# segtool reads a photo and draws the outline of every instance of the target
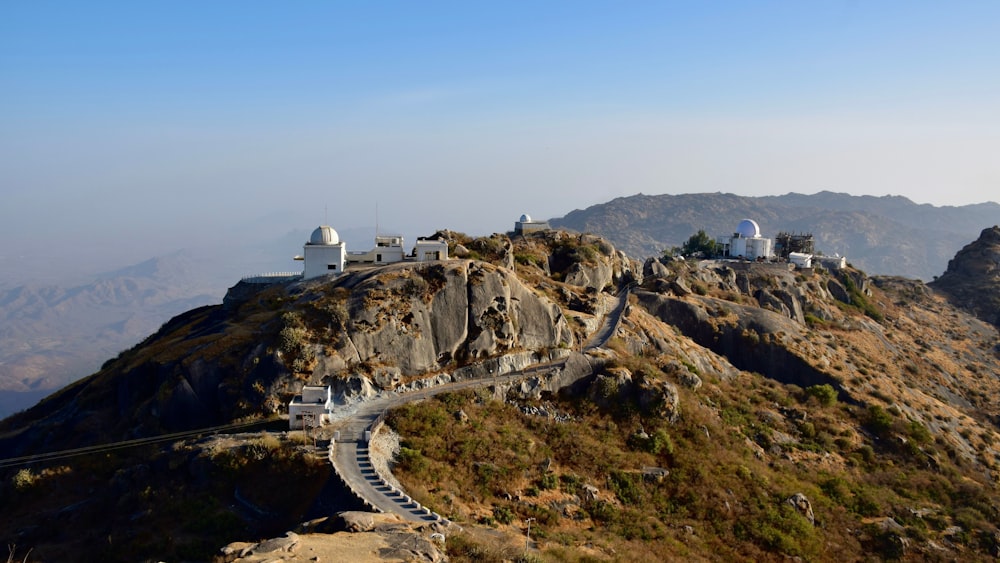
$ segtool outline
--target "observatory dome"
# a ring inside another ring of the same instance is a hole
[[[741,237],[746,238],[756,238],[760,236],[760,229],[756,221],[749,219],[744,219],[739,224],[735,232]]]
[[[314,245],[336,245],[340,242],[338,233],[331,226],[320,226],[315,229],[310,237],[309,244]]]
[[[530,223],[531,221],[531,217],[527,214],[522,214],[520,217],[519,221],[523,223]]]

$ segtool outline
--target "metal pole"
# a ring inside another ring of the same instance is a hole
[[[525,549],[526,553],[529,549],[530,543],[530,530],[531,522],[537,519],[530,517],[527,520],[527,525],[526,540]]]

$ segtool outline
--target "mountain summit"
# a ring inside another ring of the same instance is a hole
[[[982,231],[978,239],[962,248],[948,264],[946,272],[929,285],[946,295],[958,306],[971,312],[980,318],[1000,328],[1000,226],[993,226]]]

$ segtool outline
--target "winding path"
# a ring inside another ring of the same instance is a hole
[[[471,378],[399,394],[392,392],[358,405],[357,410],[323,430],[325,434],[339,433],[339,438],[331,440],[329,456],[337,475],[370,510],[396,514],[408,521],[425,523],[445,520],[411,499],[405,492],[387,483],[383,476],[378,473],[371,461],[368,445],[372,431],[377,432],[385,412],[409,402],[429,398],[439,394],[511,382],[528,377],[534,377],[566,368],[566,358],[560,360],[537,364],[500,376]],[[590,350],[604,345],[616,332],[627,307],[628,295],[635,284],[629,284],[618,292],[616,306],[605,317],[601,327],[584,346],[584,350]]]

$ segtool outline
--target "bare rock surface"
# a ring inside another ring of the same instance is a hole
[[[234,543],[222,549],[213,561],[217,563],[257,563],[285,561],[290,562],[341,562],[362,563],[407,562],[445,563],[448,559],[439,542],[430,537],[436,533],[428,529],[414,529],[402,524],[400,529],[352,532],[297,534],[294,549],[262,551],[260,547],[275,540],[267,540],[259,544]]]

